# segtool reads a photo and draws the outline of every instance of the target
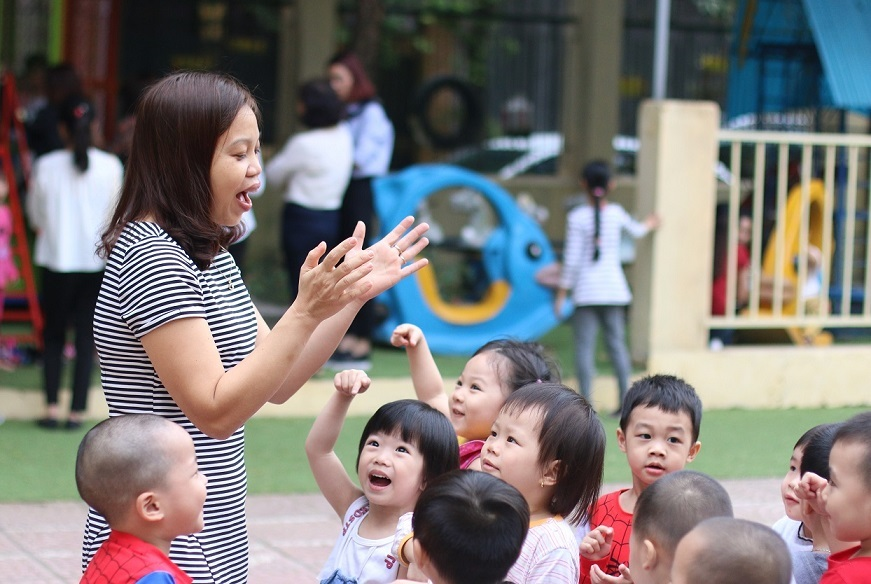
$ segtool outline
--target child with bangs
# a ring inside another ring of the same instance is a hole
[[[588,511],[598,496],[603,474],[605,442],[604,428],[589,402],[575,391],[559,383],[533,383],[522,388],[508,396],[497,417],[482,450],[482,471],[503,480],[517,489],[527,502],[530,512],[530,528],[517,561],[508,573],[506,580],[519,583],[576,584],[580,575],[578,545],[570,524],[588,520]]]
[[[812,535],[808,527],[802,523],[801,504],[797,492],[801,476],[800,470],[806,446],[812,437],[819,432],[824,425],[818,425],[806,431],[795,444],[789,460],[789,467],[781,484],[781,495],[784,507],[785,515],[772,525],[772,529],[782,537],[791,553],[802,551],[810,551],[813,546]]]
[[[541,344],[510,339],[498,339],[487,342],[477,350],[467,362],[456,382],[454,391],[449,397],[445,392],[443,379],[421,329],[413,324],[405,323],[395,327],[391,337],[391,345],[405,348],[409,360],[411,377],[417,398],[438,410],[450,419],[460,442],[460,465],[462,469],[481,470],[481,449],[490,432],[491,427],[502,405],[510,394],[527,384],[537,382],[560,382],[559,368]]]
[[[382,405],[368,421],[361,435],[356,466],[359,486],[353,482],[334,449],[353,397],[369,388],[371,380],[362,370],[346,370],[336,374],[334,380],[336,391],[316,419],[306,441],[306,453],[315,479],[323,495],[342,520],[344,528],[318,578],[321,584],[353,582],[375,584],[387,583],[405,575],[392,550],[397,523],[402,515],[412,511],[421,492],[428,483],[445,472],[458,468],[458,443],[451,424],[440,412],[417,400],[401,400]]]
[[[617,583],[629,561],[629,550],[634,510],[639,497],[646,488],[665,475],[682,469],[695,458],[702,446],[698,440],[702,415],[702,404],[693,387],[675,376],[661,374],[644,377],[631,386],[624,399],[617,434],[618,445],[625,454],[632,474],[632,487],[606,494],[599,499],[590,513],[589,530],[580,542],[581,583],[608,581]],[[618,579],[605,579],[606,575]]]

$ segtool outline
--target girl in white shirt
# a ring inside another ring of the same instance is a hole
[[[34,262],[43,267],[42,281],[44,387],[46,402],[45,416],[36,422],[43,428],[58,427],[58,394],[67,326],[70,321],[74,324],[76,357],[73,377],[71,410],[65,426],[69,429],[79,428],[87,405],[87,399],[94,359],[93,316],[105,262],[96,255],[101,232],[113,208],[122,184],[123,166],[116,156],[91,147],[92,126],[96,117],[93,105],[81,98],[73,97],[61,104],[58,112],[60,133],[67,147],[43,155],[35,161],[26,206],[31,226],[36,232]]]

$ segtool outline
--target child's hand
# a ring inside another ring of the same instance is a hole
[[[335,388],[338,392],[348,396],[354,396],[364,392],[369,388],[371,381],[367,374],[363,370],[350,369],[336,373],[334,377],[334,384]]]
[[[421,329],[413,324],[405,323],[397,326],[392,333],[390,340],[391,344],[396,347],[403,347],[412,348],[416,347],[423,338],[423,333]]]
[[[812,472],[806,472],[802,477],[795,492],[798,497],[812,503],[824,502],[823,496],[823,492],[828,483],[826,479]]]
[[[600,525],[585,535],[579,547],[580,555],[585,559],[592,562],[598,561],[606,557],[610,554],[610,550],[613,539],[613,528],[608,526]]]
[[[629,568],[622,563],[619,567],[620,575],[616,576],[607,575],[598,565],[593,564],[590,571],[590,579],[593,584],[632,584],[632,581]]]
[[[661,220],[659,216],[654,213],[651,213],[645,218],[644,223],[647,228],[652,231],[658,228],[661,224]]]

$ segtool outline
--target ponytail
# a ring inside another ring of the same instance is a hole
[[[88,149],[91,145],[91,124],[94,119],[94,109],[92,104],[80,97],[72,97],[61,104],[59,114],[60,122],[65,126],[70,137],[73,153],[73,160],[80,173],[86,172],[89,166]]]
[[[592,197],[594,205],[594,243],[593,262],[598,261],[600,256],[600,237],[602,201],[607,194],[610,181],[610,172],[607,163],[601,160],[596,160],[587,164],[582,171],[581,178],[586,184],[588,190],[588,194]]]

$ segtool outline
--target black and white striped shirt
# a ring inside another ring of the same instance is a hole
[[[253,304],[231,254],[221,252],[208,269],[202,272],[179,245],[157,223],[133,222],[126,226],[110,254],[96,308],[94,322],[95,341],[100,361],[102,386],[111,416],[135,413],[154,413],[178,423],[188,431],[194,440],[200,469],[208,478],[208,494],[204,509],[205,527],[199,534],[180,537],[173,541],[170,558],[198,582],[234,583],[247,581],[248,543],[245,515],[246,475],[244,460],[244,428],[239,428],[228,440],[216,440],[200,432],[183,413],[163,386],[140,341],[142,336],[171,321],[183,318],[204,318],[209,325],[225,370],[232,368],[254,349],[257,325]],[[83,569],[110,531],[104,519],[91,509],[87,521],[83,545]]]

